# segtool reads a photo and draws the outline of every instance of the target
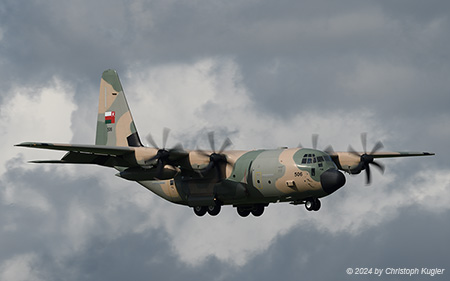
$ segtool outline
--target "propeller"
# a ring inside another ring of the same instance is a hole
[[[163,172],[164,166],[167,165],[171,165],[170,157],[173,152],[178,151],[182,151],[183,149],[182,145],[179,143],[174,147],[171,149],[167,150],[166,147],[167,141],[171,130],[168,128],[164,128],[163,131],[162,148],[160,148],[154,140],[150,133],[148,134],[146,138],[149,143],[155,148],[158,149],[157,154],[148,160],[149,161],[157,161],[157,178],[160,178]]]
[[[207,166],[200,172],[201,175],[208,174],[212,169],[216,169],[219,180],[222,180],[222,175],[221,164],[231,165],[226,156],[223,152],[232,144],[231,140],[227,137],[224,141],[219,150],[216,153],[214,132],[208,132],[208,138],[212,153],[208,155],[205,151],[199,150],[200,153],[209,158],[209,162]]]
[[[311,139],[312,137],[312,145],[313,149],[317,149],[319,137],[319,134],[312,134]],[[333,154],[334,152],[333,146],[329,145],[323,150],[328,154]],[[300,142],[297,147],[299,148],[303,148],[302,144]]]
[[[356,168],[351,172],[356,174],[364,170],[366,171],[366,184],[371,184],[371,174],[370,165],[373,165],[379,169],[381,173],[384,173],[385,167],[382,163],[376,162],[374,160],[374,153],[375,153],[384,147],[380,140],[375,144],[370,153],[367,153],[367,133],[361,133],[361,141],[364,152],[363,154],[356,152],[350,144],[348,148],[348,152],[356,156],[360,157],[360,162]]]

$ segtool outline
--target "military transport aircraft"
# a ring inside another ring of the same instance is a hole
[[[246,151],[226,150],[232,144],[228,137],[217,151],[213,132],[208,134],[211,150],[185,150],[180,144],[168,150],[166,144],[170,130],[164,129],[162,147],[159,147],[150,134],[147,139],[153,147],[143,147],[129,108],[118,76],[115,70],[105,70],[101,78],[95,145],[83,145],[31,142],[24,142],[16,146],[67,151],[61,160],[50,160],[30,161],[34,163],[93,164],[114,168],[118,171],[117,176],[131,181],[135,181],[159,196],[171,202],[192,207],[196,215],[202,216],[208,213],[212,216],[218,215],[223,205],[231,205],[237,208],[238,215],[245,217],[249,215],[261,216],[269,203],[288,202],[295,205],[304,204],[308,211],[318,211],[321,206],[320,198],[330,195],[345,184],[346,178],[340,170],[352,174],[366,173],[367,183],[371,181],[370,165],[376,166],[382,173],[385,166],[374,160],[380,158],[435,155],[427,152],[380,152],[383,146],[381,142],[377,143],[368,154],[366,150],[366,134],[360,135],[364,152],[357,152],[349,145],[349,152],[336,152],[330,147],[322,151],[316,149],[317,135],[313,135],[313,148],[295,148],[265,149]]]

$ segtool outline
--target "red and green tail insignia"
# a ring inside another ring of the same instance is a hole
[[[111,124],[115,123],[115,111],[108,111],[110,112],[105,112],[105,124]]]

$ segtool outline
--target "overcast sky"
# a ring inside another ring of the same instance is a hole
[[[27,1],[1,0],[0,5],[0,125],[0,280],[294,280],[428,280],[428,276],[347,276],[346,268],[443,268],[444,275],[434,276],[432,280],[448,280],[450,272],[450,162],[450,51],[450,1],[362,1],[358,0],[264,1],[89,0],[71,1]],[[437,153],[434,157],[383,160],[387,171],[382,175],[374,169],[372,186],[365,186],[364,175],[348,176],[345,188],[322,200],[322,210],[308,213],[304,207],[285,204],[270,205],[261,218],[241,218],[229,205],[216,217],[196,217],[190,208],[170,204],[137,184],[117,178],[114,170],[95,166],[60,166],[27,164],[30,159],[59,159],[64,153],[12,147],[22,141],[41,141],[94,144],[99,82],[102,72],[110,67],[118,71],[141,138],[150,133],[159,144],[164,126],[172,129],[169,146],[181,142],[188,148],[207,148],[207,131],[215,130],[218,144],[227,136],[232,139],[234,149],[274,148],[284,146],[311,145],[311,134],[320,133],[319,148],[332,144],[336,151],[346,151],[349,144],[361,151],[360,132],[368,132],[368,150],[380,139],[388,151],[429,151]]]

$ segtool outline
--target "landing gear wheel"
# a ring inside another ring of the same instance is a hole
[[[250,214],[250,210],[246,208],[242,207],[237,207],[237,211],[240,216],[242,217],[246,217]]]
[[[207,210],[208,209],[204,206],[195,206],[194,208],[193,206],[194,213],[198,216],[204,216],[206,214]]]
[[[254,209],[250,212],[256,217],[257,217],[261,216],[264,212],[265,207],[262,205],[255,205]]]
[[[313,211],[318,211],[321,207],[321,203],[319,199],[316,199],[315,208],[314,207]]]
[[[315,198],[307,198],[305,202],[305,208],[309,211],[318,211],[320,209],[321,205],[321,203],[319,199]]]
[[[207,211],[211,216],[215,216],[219,214],[221,210],[221,205],[212,205],[207,207]]]

